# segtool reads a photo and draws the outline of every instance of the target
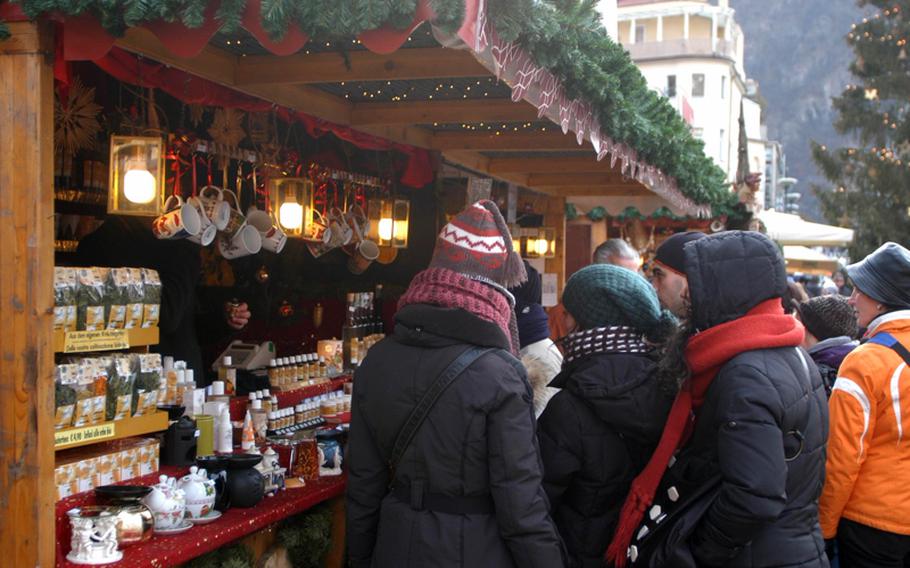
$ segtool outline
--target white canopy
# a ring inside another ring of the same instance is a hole
[[[853,241],[854,230],[805,221],[797,215],[782,213],[771,209],[760,212],[758,216],[767,229],[769,237],[782,245],[823,246],[832,247],[846,247]]]
[[[821,275],[829,275],[839,268],[839,264],[837,260],[804,246],[798,246],[790,245],[788,246],[783,246],[783,251],[786,262],[788,272],[793,273],[798,272],[806,274]]]

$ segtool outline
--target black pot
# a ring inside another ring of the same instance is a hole
[[[227,488],[227,473],[228,461],[225,456],[211,455],[211,456],[196,457],[196,465],[206,470],[209,478],[215,481],[216,497],[214,508],[217,510],[223,512],[230,508],[230,498]]]
[[[264,480],[261,474],[254,468],[262,459],[262,455],[248,454],[234,454],[226,456],[227,462],[227,492],[229,496],[231,506],[243,508],[253,507],[261,501],[264,495]]]
[[[97,486],[94,490],[96,496],[100,503],[112,505],[129,505],[138,504],[140,500],[152,491],[152,487],[144,486],[118,485]]]

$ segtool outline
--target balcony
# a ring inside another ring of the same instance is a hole
[[[666,40],[659,42],[647,42],[624,45],[633,60],[638,61],[691,56],[712,57],[721,57],[736,60],[735,42],[726,40],[717,40],[713,51],[710,38],[690,38],[688,39],[680,39]]]

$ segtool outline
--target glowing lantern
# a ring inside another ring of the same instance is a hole
[[[313,204],[313,184],[308,178],[272,178],[269,183],[269,196],[271,207],[271,213],[276,223],[284,230],[288,237],[306,238],[312,230]]]
[[[149,216],[157,216],[163,213],[164,192],[161,190],[164,178],[164,144],[162,139],[157,137],[125,136],[112,136],[110,143],[110,160],[108,213],[126,215]]]

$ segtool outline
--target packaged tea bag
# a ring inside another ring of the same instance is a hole
[[[144,303],[144,288],[141,268],[129,268],[129,285],[127,289],[126,306],[126,314],[124,328],[129,329],[137,328],[141,327],[143,319]]]
[[[74,268],[68,267],[55,267],[54,290],[55,299],[54,318],[54,329],[68,331],[75,329],[76,325],[76,272]]]
[[[142,328],[150,328],[158,325],[160,314],[160,309],[162,285],[158,272],[152,269],[142,268],[143,283],[144,289],[144,307]]]
[[[124,329],[126,319],[127,301],[130,273],[129,268],[111,268],[105,284],[105,292],[107,308],[107,329]]]
[[[120,355],[114,357],[108,369],[109,375],[106,392],[105,419],[109,421],[114,420],[121,420],[130,416],[132,411],[133,386],[135,378],[129,355]]]
[[[137,416],[155,413],[158,401],[158,392],[161,384],[162,366],[161,355],[156,353],[138,354],[133,356],[133,367],[136,377],[133,388],[133,414]]]
[[[95,393],[93,377],[94,373],[92,369],[91,359],[86,359],[75,364],[75,378],[74,387],[76,394],[76,399],[73,420],[73,427],[80,427],[92,424],[94,420],[94,409]]]
[[[107,270],[98,268],[77,268],[76,273],[76,284],[77,329],[91,331],[104,329],[105,325],[104,288],[104,279],[107,275]]]
[[[63,429],[72,426],[77,399],[77,393],[74,387],[77,383],[78,373],[78,365],[70,364],[61,364],[56,367],[55,386],[55,429]]]

